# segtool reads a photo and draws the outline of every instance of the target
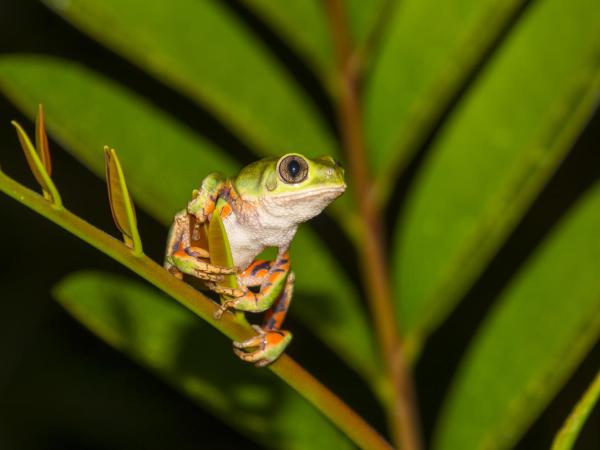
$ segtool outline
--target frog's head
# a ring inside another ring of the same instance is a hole
[[[344,169],[330,155],[312,159],[296,153],[290,153],[278,158],[269,158],[258,161],[243,168],[234,181],[236,190],[244,200],[256,202],[256,206],[274,217],[278,217],[293,223],[303,222],[317,215],[329,204],[343,193],[346,188],[344,180]]]

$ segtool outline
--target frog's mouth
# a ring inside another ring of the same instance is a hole
[[[273,217],[297,224],[306,221],[322,212],[328,205],[345,191],[347,185],[327,186],[311,190],[282,193],[278,195],[269,197],[262,200],[263,208]]]
[[[321,197],[334,199],[343,193],[346,189],[346,184],[341,185],[333,186],[327,186],[316,189],[300,191],[290,192],[286,192],[273,196],[279,200],[284,201],[288,199],[304,199],[317,198]]]

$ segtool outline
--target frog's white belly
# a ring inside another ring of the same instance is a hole
[[[263,250],[268,247],[276,247],[280,249],[287,249],[295,234],[297,229],[297,224],[293,223],[291,224],[284,220],[273,220],[273,216],[266,214],[257,214],[250,218],[244,217],[239,219],[234,212],[223,220],[230,246],[234,264],[238,269],[243,270],[248,267]]]

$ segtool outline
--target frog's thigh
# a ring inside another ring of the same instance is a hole
[[[272,263],[270,268],[260,284],[260,291],[255,293],[247,289],[245,295],[230,302],[230,306],[237,310],[252,312],[263,312],[270,308],[280,295],[283,289],[290,270],[289,258],[287,253],[280,256],[276,261]]]
[[[268,275],[272,265],[274,261],[264,260],[256,260],[248,266],[244,271],[240,273],[239,278],[244,286],[260,286]]]

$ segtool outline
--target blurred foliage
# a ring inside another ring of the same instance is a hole
[[[572,449],[581,431],[598,400],[600,397],[600,370],[594,379],[568,417],[563,426],[557,434],[553,442],[552,450],[568,450]]]
[[[511,236],[571,150],[597,107],[600,89],[600,10],[593,0],[482,1],[350,0],[344,2],[362,87],[365,141],[377,199],[387,216],[396,318],[414,365],[428,356],[427,339],[458,312],[498,253],[511,247]],[[319,0],[281,2],[194,0],[149,3],[138,0],[72,2],[45,0],[45,4],[63,19],[115,53],[110,58],[126,65],[128,77],[64,55],[14,54],[0,56],[0,92],[33,120],[39,102],[44,102],[50,136],[96,175],[104,174],[103,144],[118,148],[133,200],[153,219],[142,216],[140,230],[145,248],[161,248],[162,242],[147,244],[143,223],[161,222],[161,233],[207,173],[216,170],[232,176],[246,161],[293,150],[309,155],[331,154],[348,158],[332,117],[340,87],[335,71],[334,49],[325,8]],[[442,406],[423,421],[436,423],[425,437],[433,448],[512,448],[541,413],[599,338],[600,314],[600,190],[596,185],[570,206],[541,244],[514,269],[468,344]],[[250,439],[267,448],[344,448],[352,445],[327,420],[269,373],[255,370],[235,360],[225,339],[174,303],[136,281],[97,270],[68,276],[54,291],[62,305],[92,331]],[[355,229],[356,209],[351,192],[336,205],[331,218],[317,220],[317,229],[303,226],[292,247],[297,286],[290,317],[317,337],[300,360],[310,368],[321,365],[317,349],[328,347],[361,378],[384,408],[385,377],[363,298],[369,296],[361,282],[356,256],[361,236],[344,234]],[[367,419],[379,420],[378,406],[360,407],[364,395],[344,388],[343,372],[321,375],[338,384],[348,402],[357,404]],[[3,145],[1,164],[7,173],[18,156],[15,140]],[[54,178],[68,205],[69,190],[85,191],[86,186],[61,185],[61,166],[54,164]],[[2,298],[15,299],[16,285],[2,286]],[[165,88],[155,98],[151,89],[136,87],[138,77],[147,86]],[[44,252],[44,237],[28,236],[38,251]],[[184,120],[174,104],[195,115]],[[94,378],[102,369],[95,367],[84,374]],[[15,267],[29,267],[29,260],[15,262]],[[107,213],[105,204],[92,214]],[[51,264],[52,256],[44,255],[44,264]],[[112,448],[110,439],[97,443]],[[82,258],[74,266],[89,266]]]

